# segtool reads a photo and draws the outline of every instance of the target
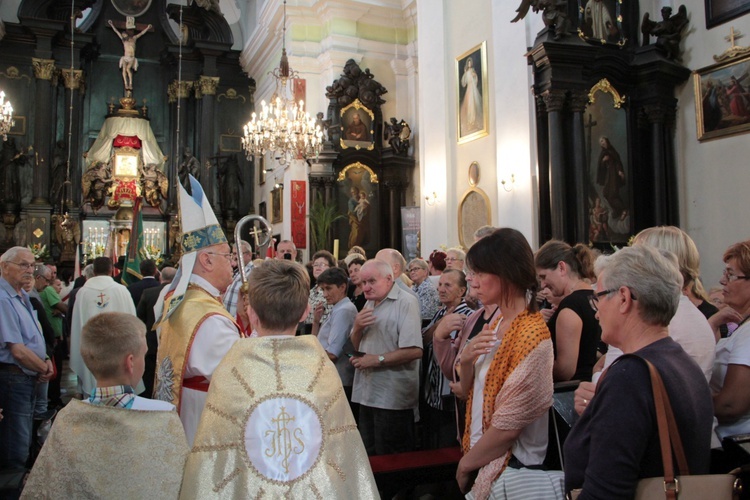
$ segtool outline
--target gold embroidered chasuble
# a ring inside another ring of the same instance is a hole
[[[212,315],[222,315],[234,323],[240,337],[240,328],[226,310],[220,300],[196,284],[190,284],[185,294],[180,307],[172,313],[167,320],[162,323],[160,340],[157,355],[157,369],[155,385],[155,399],[169,402],[175,405],[179,413],[183,384],[183,376],[194,338],[203,322]],[[169,303],[164,308],[164,315],[169,309]]]
[[[181,498],[379,498],[369,461],[336,370],[315,337],[275,336],[243,339],[235,344],[214,372],[206,403],[185,470]]]
[[[126,499],[156,498],[161,499],[178,498],[185,461],[189,449],[182,424],[176,412],[137,410],[88,404],[74,399],[59,413],[24,488],[22,498],[37,499],[121,498]]]

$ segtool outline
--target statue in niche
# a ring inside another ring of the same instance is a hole
[[[384,137],[389,143],[395,154],[404,156],[407,155],[410,143],[411,128],[405,120],[398,121],[395,117],[390,117],[390,124],[384,124]]]
[[[219,167],[217,173],[220,189],[221,202],[224,212],[228,214],[233,214],[237,213],[239,206],[240,186],[244,186],[244,182],[236,154],[231,154]]]
[[[16,147],[15,138],[9,137],[3,144],[0,153],[0,168],[2,187],[3,200],[7,203],[17,203],[21,201],[20,169],[25,164],[27,159],[23,150],[20,150]]]
[[[649,13],[645,13],[641,25],[641,31],[643,36],[642,45],[646,46],[650,44],[650,36],[656,37],[656,46],[664,49],[668,58],[672,60],[680,61],[680,49],[679,47],[682,36],[682,32],[688,23],[687,11],[685,6],[681,5],[678,9],[678,13],[672,16],[672,8],[667,6],[661,8],[662,21],[658,22],[651,21]]]
[[[522,0],[521,5],[516,9],[517,15],[511,22],[516,22],[524,18],[528,12],[529,8],[532,8],[534,13],[542,11],[543,22],[546,27],[550,29],[554,28],[554,40],[558,40],[562,37],[568,35],[568,31],[570,27],[570,22],[567,12],[568,0]]]
[[[104,204],[108,189],[113,183],[110,166],[102,162],[94,162],[82,176],[82,183],[84,200],[90,204],[95,214]]]
[[[50,203],[53,207],[59,206],[64,197],[64,186],[67,175],[67,149],[66,144],[63,140],[59,140],[56,144],[53,157],[53,161],[51,169],[51,176],[49,197]]]
[[[81,237],[80,225],[67,214],[53,216],[53,222],[55,225],[55,238],[61,249],[60,261],[75,261],[75,253],[80,243]]]
[[[159,208],[160,212],[164,213],[162,209],[162,200],[166,199],[168,195],[168,190],[169,182],[167,177],[162,171],[158,169],[156,164],[148,164],[141,167],[140,173],[141,175],[140,180],[141,188],[144,198],[151,206]]]
[[[134,35],[134,30],[126,30],[122,32],[117,30],[110,19],[108,24],[118,36],[121,40],[123,44],[124,54],[120,59],[119,66],[122,71],[122,76],[126,93],[133,90],[133,71],[138,71],[138,61],[135,55],[136,41],[148,31],[152,28],[151,23],[139,33]]]
[[[179,181],[188,193],[192,194],[188,174],[192,175],[197,181],[200,181],[200,164],[196,157],[192,155],[191,148],[185,147],[183,151],[183,160],[178,170]]]

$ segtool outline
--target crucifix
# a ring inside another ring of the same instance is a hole
[[[260,252],[260,247],[258,235],[263,233],[263,231],[259,230],[258,227],[254,226],[253,225],[253,229],[249,231],[252,236],[253,236],[255,244],[255,249],[257,254],[258,253]]]
[[[592,133],[593,127],[597,125],[597,122],[593,118],[592,114],[588,113],[588,121],[584,123],[584,127],[586,130],[587,141],[586,148],[586,160],[587,168],[591,165],[592,143]]]

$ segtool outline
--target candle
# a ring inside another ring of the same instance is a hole
[[[337,239],[334,240],[333,251],[333,255],[335,260],[338,261],[339,244],[339,240]]]

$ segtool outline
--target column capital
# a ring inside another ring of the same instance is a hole
[[[542,93],[542,97],[548,112],[558,112],[562,110],[564,105],[566,101],[566,92],[562,90],[548,90]]]
[[[55,59],[50,59],[32,58],[32,64],[35,78],[42,80],[51,80],[53,76],[55,68]]]
[[[218,86],[220,81],[219,77],[204,76],[200,76],[198,81],[196,85],[196,93],[198,88],[203,95],[215,95]]]
[[[72,90],[77,90],[82,88],[83,80],[83,70],[76,70],[66,69],[62,68],[61,72],[64,82],[64,88]]]
[[[587,92],[571,92],[570,99],[570,104],[572,111],[576,113],[580,113],[584,111],[586,107],[589,103],[589,98]]]

